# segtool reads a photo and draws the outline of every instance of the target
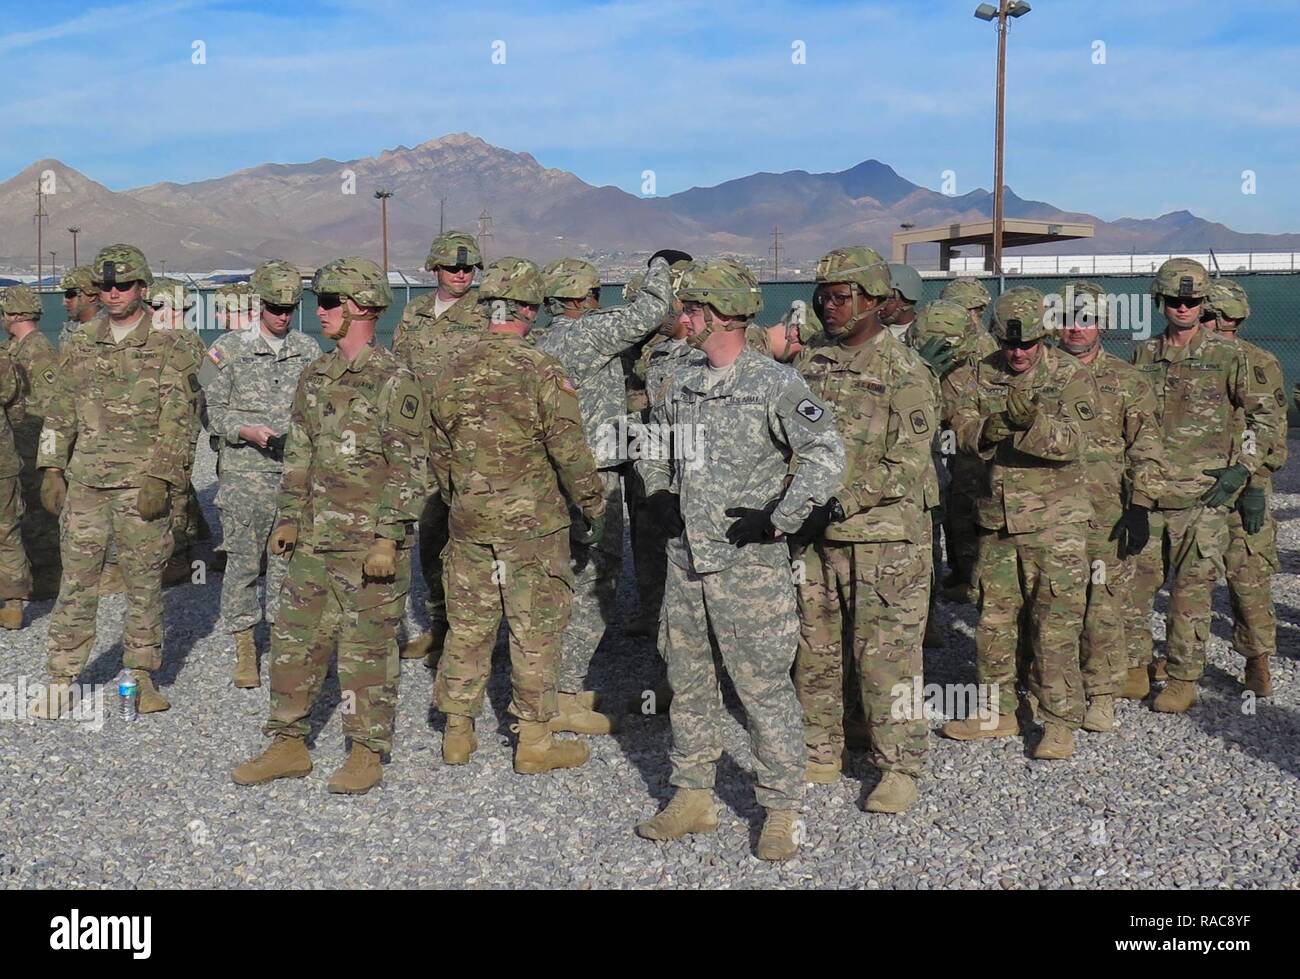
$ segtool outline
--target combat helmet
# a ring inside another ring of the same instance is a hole
[[[0,291],[0,311],[7,315],[19,314],[26,318],[37,320],[41,318],[42,308],[39,295],[35,289],[25,285],[14,285]]]
[[[153,279],[152,273],[142,252],[134,246],[127,244],[115,244],[103,248],[97,255],[91,269],[92,282],[99,288],[116,284],[126,285],[132,282],[140,282],[147,286]]]
[[[1041,340],[1046,334],[1046,306],[1044,294],[1032,287],[1018,287],[1010,290],[1000,296],[994,305],[992,332],[994,337],[1002,342],[1023,343]]]
[[[503,300],[540,307],[545,297],[545,285],[542,273],[533,262],[515,257],[504,257],[492,263],[486,270],[479,288],[478,298],[482,302]]]
[[[952,279],[944,288],[941,293],[942,299],[958,303],[968,310],[988,307],[992,302],[992,298],[986,287],[978,279],[967,277]]]
[[[547,265],[542,271],[546,299],[584,299],[593,290],[599,291],[601,283],[599,274],[595,266],[588,262],[575,258],[562,258]]]
[[[196,302],[194,294],[188,291],[184,282],[176,278],[164,277],[155,277],[147,291],[147,301],[155,308],[188,309],[194,306]]]
[[[752,272],[742,264],[726,259],[707,259],[693,262],[683,271],[676,297],[683,302],[696,302],[710,306],[720,314],[730,318],[750,319],[763,309],[762,293]]]
[[[1151,293],[1158,307],[1162,305],[1162,297],[1167,296],[1175,296],[1181,298],[1206,299],[1210,296],[1211,279],[1204,266],[1196,260],[1188,258],[1172,258],[1163,263],[1157,271],[1151,287]]]
[[[90,266],[75,266],[65,272],[60,281],[60,288],[65,291],[75,289],[82,293],[93,294],[98,294],[100,290],[93,280],[92,272]]]
[[[865,246],[851,246],[834,250],[822,257],[816,268],[816,280],[817,284],[850,283],[858,285],[866,295],[874,297],[887,297],[892,290],[890,268],[881,255],[873,249]]]
[[[951,340],[955,346],[969,334],[971,329],[968,313],[965,307],[954,301],[941,299],[930,303],[918,310],[917,318],[912,327],[913,336],[919,341],[936,336]]]
[[[434,271],[440,267],[471,266],[483,269],[483,260],[481,250],[474,236],[467,232],[459,230],[451,230],[437,236],[433,241],[424,265],[426,271]]]
[[[1062,291],[1063,299],[1069,304],[1069,308],[1063,308],[1059,311],[1064,319],[1062,326],[1071,324],[1080,319],[1084,326],[1096,326],[1100,329],[1106,329],[1109,321],[1109,305],[1105,289],[1099,284],[1084,280],[1075,280],[1066,283]]]
[[[385,273],[371,260],[361,257],[352,256],[335,260],[316,270],[312,282],[312,289],[317,295],[332,294],[351,299],[359,306],[372,308],[385,309],[393,303],[393,294]]]
[[[290,263],[278,260],[272,260],[262,264],[252,273],[249,282],[252,291],[265,303],[280,306],[293,306],[299,303],[303,292],[302,277],[297,268]]]
[[[1249,299],[1243,287],[1237,282],[1227,279],[1217,279],[1212,282],[1207,303],[1209,309],[1215,316],[1240,322],[1246,320],[1250,315]]]
[[[889,263],[891,288],[899,293],[908,303],[915,304],[919,303],[922,297],[922,280],[920,274],[910,265],[899,263]]]

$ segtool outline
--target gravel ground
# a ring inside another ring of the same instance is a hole
[[[736,699],[727,690],[726,750],[718,774],[723,819],[718,833],[668,845],[639,840],[631,827],[668,799],[668,719],[632,716],[616,737],[590,739],[593,759],[582,769],[533,778],[513,775],[508,740],[506,661],[499,646],[477,753],[469,767],[443,767],[440,756],[442,719],[427,710],[432,678],[422,663],[404,663],[395,754],[380,788],[361,798],[330,796],[324,782],[345,756],[334,678],[315,717],[315,770],[308,778],[243,789],[230,782],[230,769],[260,749],[267,690],[237,691],[228,681],[233,653],[218,617],[220,578],[166,592],[166,657],[161,683],[174,709],[129,725],[117,719],[111,692],[104,726],[12,720],[12,698],[0,696],[0,882],[7,887],[908,887],[1298,887],[1300,878],[1300,679],[1297,675],[1297,631],[1300,627],[1300,478],[1294,465],[1277,482],[1283,572],[1273,580],[1279,616],[1278,696],[1243,712],[1240,659],[1231,650],[1226,591],[1216,591],[1214,633],[1201,702],[1187,716],[1156,716],[1147,706],[1121,702],[1115,735],[1080,734],[1074,760],[1031,762],[1021,739],[965,744],[932,737],[930,767],[918,805],[901,817],[865,815],[857,806],[876,779],[863,754],[855,754],[846,778],[834,786],[809,786],[805,807],[807,844],[798,860],[774,867],[751,856],[762,816],[753,798],[752,760]],[[620,705],[654,682],[654,646],[614,634],[598,656],[594,685]],[[24,631],[0,634],[0,684],[40,681],[51,602],[30,605]],[[926,681],[973,683],[973,608],[942,605],[948,645],[926,654]],[[101,604],[100,636],[84,681],[109,683],[120,667],[123,599],[116,595]],[[213,458],[203,443],[195,477],[206,507],[214,507]],[[635,607],[624,583],[623,609]]]

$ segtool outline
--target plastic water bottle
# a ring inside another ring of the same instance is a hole
[[[132,722],[137,719],[137,709],[138,683],[131,671],[124,669],[118,678],[117,684],[120,703],[120,716],[123,721]]]

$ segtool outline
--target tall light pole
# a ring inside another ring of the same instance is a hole
[[[51,277],[57,277],[57,250],[50,250],[49,254],[51,255]]]
[[[73,226],[66,229],[72,235],[73,255],[73,267],[77,266],[77,237],[81,230],[79,226]]]
[[[1004,209],[1004,128],[1006,45],[1008,18],[1018,18],[1030,12],[1031,6],[1022,0],[999,0],[998,8],[986,3],[979,4],[973,16],[986,21],[996,21],[998,36],[997,82],[996,97],[994,205],[991,254],[992,271],[1001,274],[1002,264]]]
[[[388,253],[387,204],[387,200],[393,196],[393,192],[382,188],[374,192],[374,197],[381,201],[382,246],[383,256],[383,267],[386,276],[389,270]]]

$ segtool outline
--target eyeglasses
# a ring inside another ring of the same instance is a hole
[[[287,316],[292,314],[296,308],[296,304],[285,305],[268,303],[263,303],[263,309],[275,316]],[[333,307],[324,307],[328,309]]]
[[[472,265],[449,265],[445,266],[440,266],[441,270],[451,273],[462,274],[473,273],[476,267]]]
[[[1000,346],[1005,350],[1029,350],[1035,347],[1041,342],[1040,340],[1022,341],[1000,340]]]
[[[104,294],[115,291],[121,293],[125,293],[138,283],[134,281],[123,283],[99,284],[100,292]]]
[[[1199,307],[1203,302],[1202,298],[1167,296],[1163,296],[1164,305],[1175,308],[1192,308]]]
[[[337,294],[325,293],[317,295],[317,304],[320,309],[331,310],[338,308],[341,304],[343,298]]]
[[[823,306],[840,306],[848,303],[853,299],[853,294],[852,290],[845,292],[834,292],[827,290],[817,290],[816,296]]]
[[[81,292],[75,288],[71,288],[64,291],[64,298],[68,300],[76,299]]]

